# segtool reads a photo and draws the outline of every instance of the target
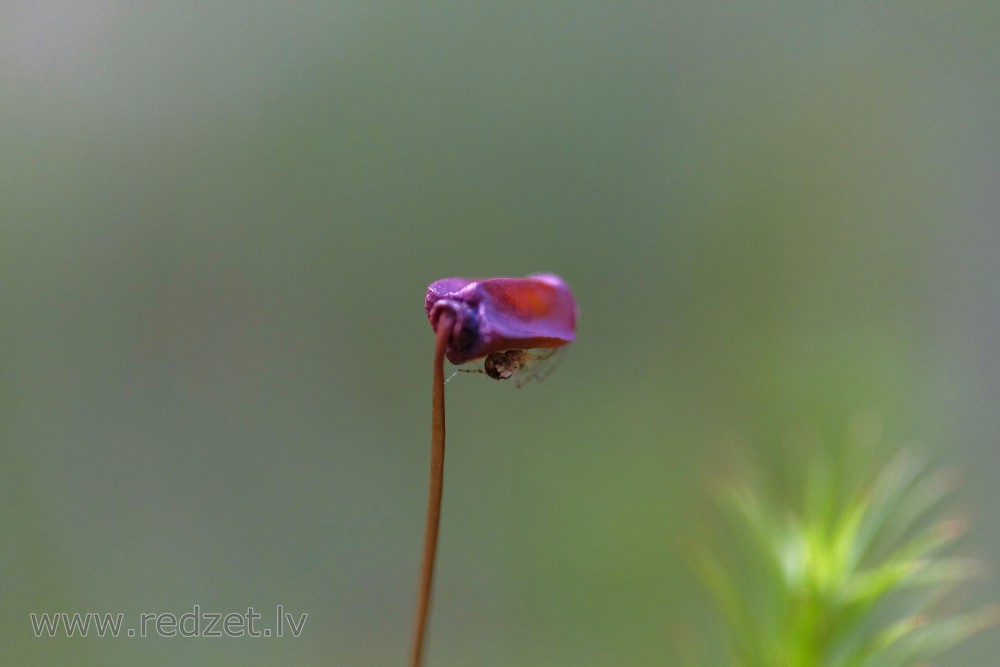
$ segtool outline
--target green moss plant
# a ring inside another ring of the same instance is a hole
[[[801,484],[796,492],[765,491],[765,483],[746,466],[717,485],[716,497],[722,518],[720,535],[693,548],[693,563],[723,619],[728,636],[729,664],[750,667],[889,667],[926,664],[927,660],[998,621],[998,606],[963,613],[953,609],[955,589],[981,575],[983,564],[954,554],[957,539],[965,532],[966,522],[949,514],[957,485],[956,474],[930,469],[911,452],[904,449],[880,465],[870,457],[847,457],[839,466],[817,453],[798,468]]]

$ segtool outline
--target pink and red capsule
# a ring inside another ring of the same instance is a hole
[[[535,274],[524,278],[491,278],[485,279],[447,278],[432,283],[428,288],[425,300],[425,307],[431,327],[436,329],[441,314],[447,311],[453,314],[454,322],[446,351],[447,360],[457,365],[485,357],[484,372],[494,379],[507,379],[524,366],[535,360],[547,359],[558,348],[574,341],[578,309],[574,298],[566,282],[554,274]],[[531,353],[526,350],[544,348],[543,352]]]

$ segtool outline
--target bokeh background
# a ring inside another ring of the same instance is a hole
[[[739,446],[795,477],[796,468],[779,459],[802,439],[836,443],[859,418],[879,420],[888,449],[908,443],[964,475],[960,509],[972,521],[964,552],[1000,564],[1000,220],[1000,9],[995,2],[502,2],[137,2],[7,0],[0,5],[0,520],[3,529],[0,640],[7,663],[27,665],[402,665],[409,646],[426,500],[432,337],[422,309],[425,286],[440,277],[559,273],[572,284],[580,305],[579,340],[554,376],[520,390],[463,374],[447,386],[449,440],[442,535],[428,658],[431,665],[670,665],[694,634],[717,646],[722,638],[678,545],[697,533],[709,481],[728,448]],[[29,612],[125,612],[128,627],[144,612],[186,613],[197,604],[205,611],[261,611],[266,628],[276,605],[309,617],[300,639],[35,639]],[[948,665],[994,665],[1000,636],[986,632],[946,655]],[[961,604],[973,607],[1000,599],[995,577],[967,593]]]

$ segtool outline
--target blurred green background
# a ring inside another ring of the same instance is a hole
[[[10,665],[388,665],[404,663],[410,639],[426,501],[432,336],[422,309],[425,285],[440,277],[560,273],[580,302],[579,340],[552,378],[521,390],[465,375],[447,385],[449,441],[441,543],[428,657],[430,665],[669,665],[692,634],[720,641],[679,544],[692,535],[721,452],[735,442],[780,467],[800,439],[837,443],[858,415],[878,415],[889,445],[917,442],[932,460],[963,472],[968,554],[1000,563],[1000,258],[1000,9],[996,2],[504,2],[76,2],[9,0],[0,5],[0,523],[3,528],[0,644]],[[127,627],[143,612],[188,613],[196,603],[205,611],[262,611],[266,628],[275,605],[309,616],[301,639],[35,639],[29,612],[125,612]],[[1000,638],[991,632],[947,653],[948,665],[994,665]],[[997,579],[987,579],[961,602],[973,606],[1000,599]]]

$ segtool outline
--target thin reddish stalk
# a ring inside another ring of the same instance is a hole
[[[446,311],[439,317],[436,327],[437,338],[434,359],[432,393],[431,458],[428,509],[426,522],[421,580],[417,610],[417,617],[410,663],[411,667],[420,667],[426,633],[439,528],[443,482],[443,472],[445,448],[444,356],[454,321],[454,315]]]

